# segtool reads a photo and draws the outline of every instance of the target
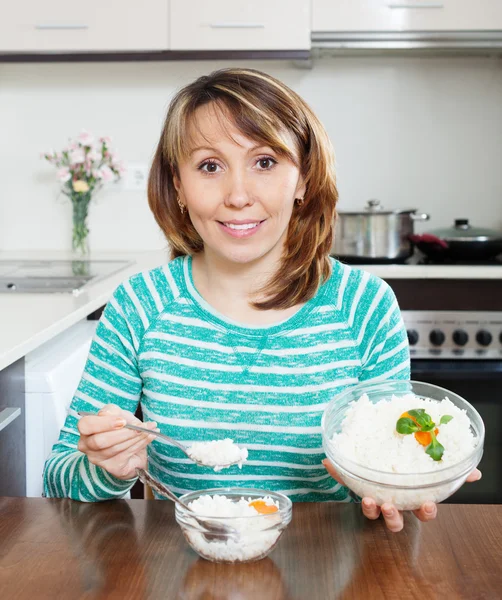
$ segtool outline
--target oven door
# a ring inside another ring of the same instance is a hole
[[[451,360],[424,360],[411,358],[412,379],[437,385],[453,391],[472,404],[482,417],[485,427],[485,440],[483,457],[478,467],[483,473],[482,479],[474,483],[467,483],[444,502],[451,503],[466,503],[487,504],[502,503],[502,361],[476,360],[469,361]]]

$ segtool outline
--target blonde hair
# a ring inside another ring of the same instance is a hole
[[[261,310],[289,308],[312,298],[320,286],[331,274],[330,251],[332,243],[338,196],[334,167],[334,150],[324,127],[304,100],[282,82],[261,71],[245,68],[224,68],[199,78],[176,93],[170,104],[151,168],[148,183],[148,202],[156,220],[170,244],[172,258],[203,251],[203,241],[193,226],[187,214],[182,214],[178,205],[173,176],[179,177],[179,164],[190,152],[190,124],[194,122],[194,112],[201,106],[212,103],[229,115],[238,130],[248,138],[269,146],[279,154],[288,158],[298,166],[306,187],[303,204],[295,206],[289,225],[280,267],[261,291],[266,300],[251,304]],[[298,157],[294,155],[284,139],[283,132],[288,131],[296,142]]]

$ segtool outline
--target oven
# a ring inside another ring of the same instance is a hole
[[[410,347],[412,379],[437,385],[457,393],[473,405],[482,417],[485,427],[484,453],[479,467],[483,474],[482,480],[472,484],[467,483],[445,502],[452,503],[470,503],[485,504],[502,503],[502,279],[479,280],[465,279],[390,279],[386,280],[395,291],[407,330]]]

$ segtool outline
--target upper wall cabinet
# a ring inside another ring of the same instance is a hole
[[[291,50],[310,49],[311,4],[310,0],[184,0],[170,0],[170,50]]]
[[[0,51],[11,52],[62,52],[164,50],[168,48],[169,21],[168,0],[87,0],[84,4],[65,0],[17,0],[13,2],[2,2],[0,9]]]
[[[465,31],[502,30],[502,0],[405,0],[401,1],[387,0],[312,0],[313,4],[312,32],[322,31],[357,32],[361,31],[374,32],[385,31],[389,32],[434,31]]]

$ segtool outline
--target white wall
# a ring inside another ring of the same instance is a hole
[[[335,146],[342,208],[361,208],[368,198],[379,198],[387,207],[415,207],[431,214],[432,219],[418,230],[449,225],[455,217],[470,218],[475,225],[502,228],[502,60],[482,57],[326,57],[315,61],[312,70],[297,69],[288,61],[242,61],[238,64],[264,70],[283,80],[307,100],[323,121]],[[59,150],[84,128],[99,136],[111,135],[116,152],[127,162],[151,162],[169,101],[175,91],[198,76],[224,66],[236,65],[233,61],[202,61],[194,62],[0,64],[0,250],[43,249],[65,250],[71,246],[71,211],[65,197],[58,194],[54,168],[39,157],[42,151]],[[163,248],[165,243],[148,209],[145,194],[106,187],[90,211],[90,243],[93,250],[141,250]]]

